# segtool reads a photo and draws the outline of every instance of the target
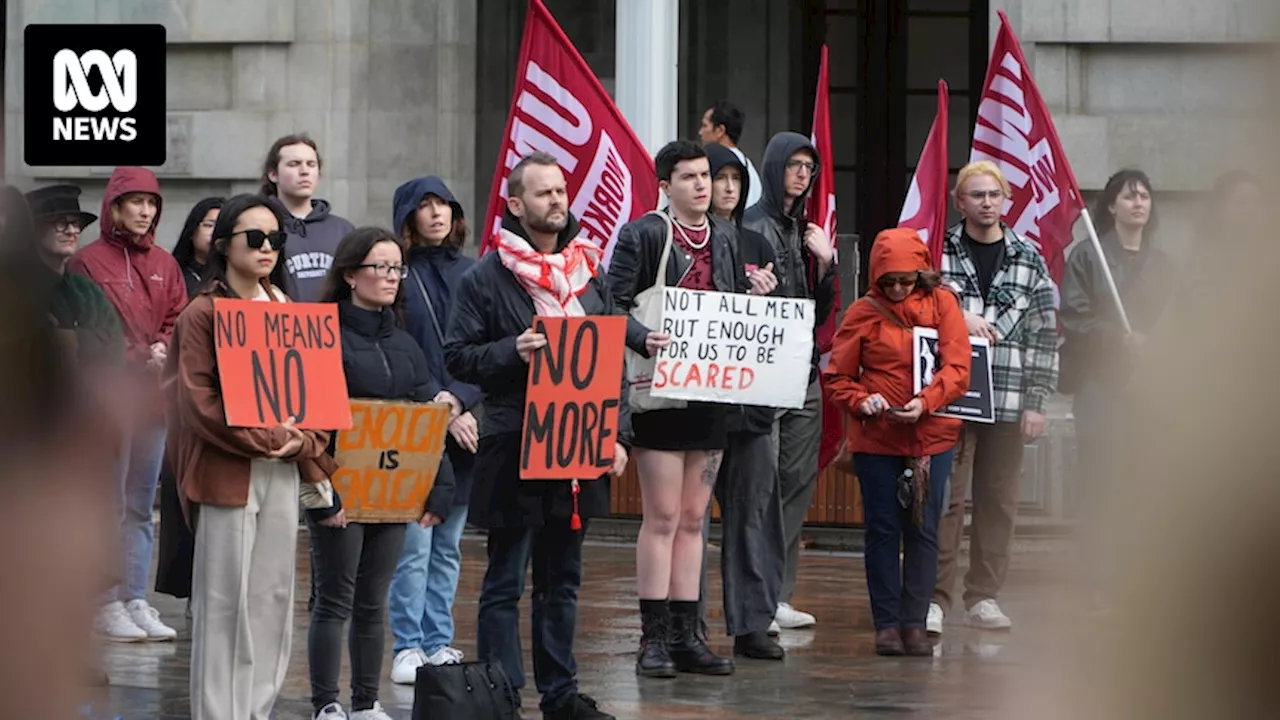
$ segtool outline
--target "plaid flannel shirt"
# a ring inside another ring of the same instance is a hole
[[[987,298],[981,297],[976,265],[962,241],[964,226],[962,222],[950,228],[946,236],[940,270],[944,281],[958,293],[964,311],[983,316],[996,332],[998,339],[991,351],[994,403],[997,422],[1019,422],[1024,409],[1043,413],[1048,400],[1056,391],[1059,371],[1058,344],[1053,285],[1044,260],[1035,247],[1004,225],[1006,258],[995,274]]]

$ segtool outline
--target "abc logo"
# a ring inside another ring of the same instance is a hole
[[[137,59],[134,51],[123,49],[109,57],[104,51],[94,49],[80,55],[67,48],[56,53],[53,59],[53,104],[61,113],[72,113],[78,108],[91,113],[99,113],[110,105],[117,113],[129,113],[136,107],[138,99]],[[132,117],[55,116],[53,120],[53,140],[118,140],[129,142],[137,138],[136,119]],[[91,88],[88,75],[91,69],[97,69],[102,79],[102,88],[95,93]]]

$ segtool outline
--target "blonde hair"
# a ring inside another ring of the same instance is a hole
[[[987,176],[996,180],[1003,192],[1006,199],[1012,195],[1011,188],[1003,173],[997,165],[990,161],[983,160],[970,163],[962,168],[959,172],[953,194],[955,202],[959,204],[962,189],[968,181],[976,177]]]

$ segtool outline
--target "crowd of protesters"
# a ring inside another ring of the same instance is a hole
[[[585,535],[592,519],[608,514],[610,483],[634,458],[644,503],[635,563],[641,635],[635,673],[644,678],[732,674],[735,664],[708,645],[705,551],[711,498],[722,508],[725,624],[736,657],[777,662],[786,656],[774,635],[817,625],[814,615],[793,607],[802,525],[816,487],[823,384],[845,416],[846,447],[861,488],[866,517],[866,574],[878,654],[930,656],[953,606],[966,497],[973,498],[970,562],[963,584],[963,622],[984,630],[1007,630],[1014,624],[996,602],[1009,566],[1024,445],[1045,433],[1048,400],[1057,392],[1073,392],[1085,509],[1094,508],[1088,483],[1127,441],[1117,410],[1149,333],[1175,298],[1175,263],[1159,248],[1152,182],[1137,169],[1116,173],[1098,198],[1099,249],[1083,243],[1070,253],[1056,311],[1054,285],[1036,248],[1000,220],[1011,189],[997,165],[978,161],[959,172],[953,198],[962,220],[947,232],[938,268],[914,230],[886,229],[871,246],[870,289],[844,312],[828,364],[811,357],[804,405],[796,409],[634,400],[624,379],[614,463],[606,475],[567,482],[520,483],[519,459],[528,363],[547,339],[531,329],[534,316],[627,315],[626,347],[637,358],[654,358],[671,338],[636,317],[645,293],[669,287],[813,300],[820,318],[835,309],[833,240],[804,217],[805,200],[824,159],[803,135],[779,132],[768,144],[760,174],[737,147],[743,114],[723,101],[705,111],[700,135],[708,144],[669,142],[654,158],[665,206],[622,227],[606,271],[601,248],[579,235],[563,173],[553,156],[535,151],[514,165],[494,251],[472,260],[464,209],[444,182],[433,175],[409,180],[396,189],[390,228],[354,227],[315,195],[323,167],[316,142],[301,134],[280,138],[266,154],[260,193],[201,199],[190,211],[171,254],[156,243],[163,193],[152,171],[122,166],[111,175],[98,216],[80,209],[80,188],[62,184],[4,197],[5,239],[29,245],[40,272],[29,278],[57,331],[54,352],[108,423],[117,472],[111,499],[119,524],[102,551],[119,559],[99,579],[95,635],[112,642],[172,642],[178,633],[147,601],[157,490],[161,511],[156,591],[189,600],[192,718],[246,720],[269,717],[289,668],[299,520],[309,528],[312,588],[306,649],[315,719],[384,720],[377,689],[386,664],[393,683],[412,685],[421,669],[464,662],[455,644],[452,608],[460,576],[462,530],[469,523],[487,532],[488,562],[479,599],[477,656],[500,667],[518,693],[527,684],[518,630],[527,567],[533,564],[533,674],[544,718],[590,720],[612,717],[578,687],[574,647]],[[406,524],[349,522],[331,481],[335,433],[294,428],[238,429],[227,425],[212,331],[216,298],[337,304],[346,384],[351,397],[445,403],[451,410],[445,456],[419,521]],[[969,423],[934,415],[969,389],[971,337],[991,343],[994,424]],[[1256,178],[1234,172],[1217,189],[1225,224],[1252,217],[1262,192]],[[925,388],[913,387],[913,328],[937,331],[939,364]],[[352,690],[345,705],[337,682],[347,636]],[[80,233],[97,222],[98,239],[83,245]]]

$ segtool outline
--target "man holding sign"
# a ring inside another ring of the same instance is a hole
[[[534,318],[549,319],[612,315],[615,307],[607,284],[597,277],[601,250],[579,234],[579,225],[569,212],[565,177],[553,156],[539,151],[520,160],[509,174],[507,207],[494,252],[488,253],[461,279],[446,339],[445,354],[448,370],[456,380],[480,386],[487,399],[480,433],[470,517],[472,523],[488,529],[488,564],[479,604],[477,650],[480,660],[499,662],[515,688],[526,685],[518,629],[518,607],[530,561],[534,567],[533,658],[543,717],[559,720],[614,720],[578,689],[573,647],[577,615],[577,595],[582,579],[582,545],[587,519],[609,513],[609,477],[623,474],[630,442],[630,414],[625,388],[619,380],[616,398],[616,437],[593,436],[595,472],[570,480],[521,480],[527,409],[526,389],[535,353],[543,353],[538,362],[548,362],[551,354],[565,374],[586,371],[586,361],[560,352],[561,339],[571,348],[575,338],[559,335],[554,351],[547,351],[548,335],[537,331]]]

